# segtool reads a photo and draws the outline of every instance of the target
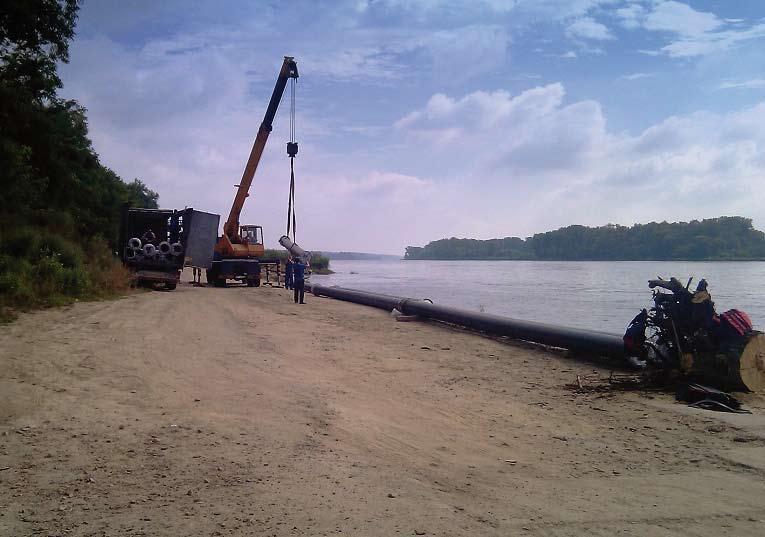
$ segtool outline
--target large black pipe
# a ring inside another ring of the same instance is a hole
[[[404,314],[437,320],[496,335],[603,356],[624,358],[623,339],[618,335],[595,331],[564,327],[529,321],[524,321],[500,316],[433,304],[427,301],[381,294],[339,287],[329,287],[312,284],[309,288],[314,295],[325,296],[388,310],[397,309]]]

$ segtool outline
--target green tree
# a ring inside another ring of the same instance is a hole
[[[153,191],[142,181],[137,178],[135,178],[132,182],[127,184],[128,203],[134,207],[157,209],[158,205],[159,194]]]
[[[78,7],[76,0],[6,0],[0,4],[0,170],[2,181],[0,185],[0,292],[0,319],[7,306],[63,303],[71,298],[113,287],[116,262],[111,256],[118,239],[120,208],[126,203],[142,207],[157,207],[158,195],[137,179],[128,185],[114,172],[101,164],[89,138],[86,110],[75,101],[62,99],[56,95],[62,83],[57,73],[57,62],[68,62],[70,41],[73,37]]]

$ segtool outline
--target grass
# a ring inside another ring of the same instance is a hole
[[[129,286],[129,274],[113,254],[104,240],[97,238],[79,238],[64,226],[52,229],[44,225],[28,224],[5,231],[0,235],[0,322],[8,322],[14,319],[19,312],[48,307],[61,306],[80,300],[91,300],[115,297],[125,292]]]

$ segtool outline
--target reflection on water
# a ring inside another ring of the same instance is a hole
[[[438,303],[528,320],[620,333],[638,310],[651,305],[651,293],[647,286],[647,280],[659,276],[665,277],[674,276],[684,282],[693,275],[695,284],[701,278],[707,278],[718,313],[736,307],[749,313],[756,328],[765,330],[765,262],[548,262],[526,261],[414,261],[392,260],[348,261],[333,260],[330,265],[335,274],[311,277],[311,281],[324,285],[337,285],[400,296],[430,298]]]

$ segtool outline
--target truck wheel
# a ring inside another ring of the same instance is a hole
[[[174,283],[166,282],[165,283],[165,288],[167,291],[171,291],[176,289],[177,285],[177,283],[173,282]]]

